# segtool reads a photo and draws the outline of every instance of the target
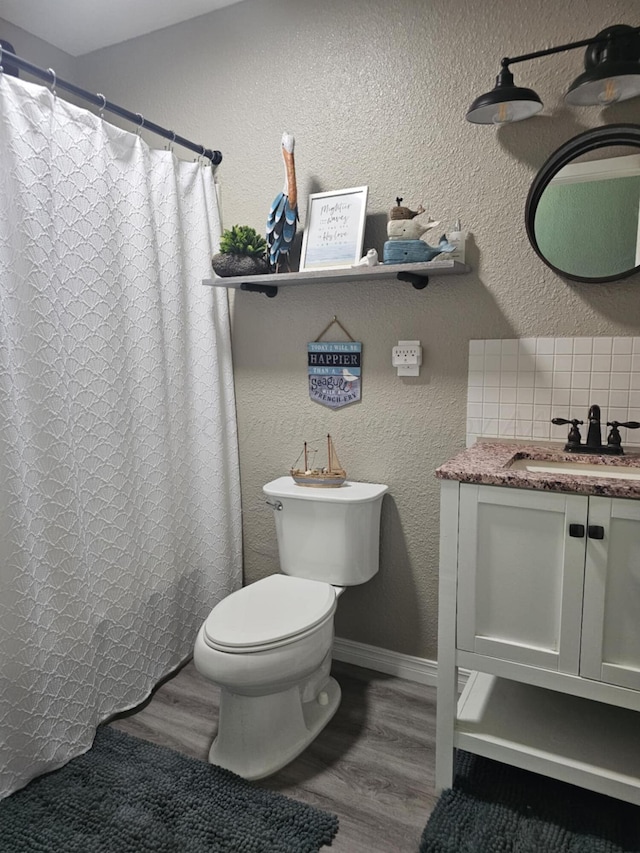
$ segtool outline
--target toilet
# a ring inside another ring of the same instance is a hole
[[[337,711],[341,695],[339,684],[330,675],[336,602],[346,587],[364,583],[378,572],[381,504],[388,486],[347,481],[339,488],[306,487],[296,484],[291,477],[281,477],[262,487],[275,518],[281,574],[268,576],[229,595],[215,606],[199,630],[194,646],[194,663],[200,673],[221,687],[218,732],[209,752],[209,761],[248,779],[261,779],[274,773],[301,753],[316,737]]]

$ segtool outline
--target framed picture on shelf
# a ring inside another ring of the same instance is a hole
[[[309,198],[306,225],[304,230],[300,263],[300,271],[340,269],[350,268],[361,259],[366,218],[368,186],[311,194]]]

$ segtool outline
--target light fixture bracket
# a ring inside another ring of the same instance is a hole
[[[638,62],[640,58],[640,28],[634,28],[627,25],[615,25],[600,32],[596,38],[591,41],[585,52],[584,66],[586,70],[594,68],[607,61]]]

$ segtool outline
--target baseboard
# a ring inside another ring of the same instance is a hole
[[[422,684],[433,686],[437,686],[437,661],[399,653],[378,647],[337,637],[334,640],[333,653],[333,658],[339,661],[367,668]],[[461,690],[468,676],[468,671],[459,669],[459,686]]]

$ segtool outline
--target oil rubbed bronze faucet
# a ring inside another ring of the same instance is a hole
[[[621,437],[619,431],[619,427],[634,429],[640,428],[640,422],[634,421],[623,422],[613,421],[607,423],[611,428],[607,438],[607,445],[602,445],[601,420],[601,412],[599,404],[592,404],[588,412],[588,429],[586,443],[582,443],[579,426],[583,424],[582,420],[575,419],[553,418],[551,422],[555,425],[571,424],[571,427],[564,450],[568,452],[619,455],[624,453],[621,444]]]
[[[602,444],[600,417],[601,413],[599,405],[594,404],[590,406],[588,414],[588,430],[586,444],[586,448],[596,452],[600,452]]]

